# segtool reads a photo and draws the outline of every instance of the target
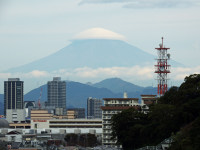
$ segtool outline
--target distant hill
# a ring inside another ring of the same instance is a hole
[[[126,91],[128,95],[128,97],[139,98],[141,94],[156,94],[157,90],[157,88],[149,87],[143,87],[130,83],[119,78],[110,78],[94,84],[85,84],[77,82],[69,81],[67,81],[66,91],[67,93],[67,107],[70,108],[74,107],[85,108],[86,110],[87,104],[87,98],[90,97],[101,98],[99,99],[106,98],[122,98],[123,96],[124,91]],[[40,96],[41,89],[42,89],[41,102],[47,101],[47,86],[46,84],[32,90],[26,94],[24,96],[24,101],[38,101],[38,100]],[[0,94],[0,114],[3,114],[3,94]]]
[[[157,88],[153,87],[142,87],[131,83],[123,80],[119,78],[108,78],[110,79],[106,79],[100,82],[93,84],[94,87],[102,88],[106,88],[113,92],[113,93],[117,93],[118,94],[123,95],[124,92],[127,92],[128,96],[129,97],[140,98],[140,95],[143,94],[156,94],[157,92]]]
[[[157,87],[153,87],[149,86],[150,87],[146,87],[142,90],[141,94],[152,95],[150,94],[154,95],[157,95]]]
[[[122,97],[122,95],[113,93],[113,92],[108,89],[104,88],[99,88],[84,84],[76,82],[68,82],[67,85],[67,104],[69,105],[73,105],[75,107],[82,107],[86,108],[87,102],[87,98],[90,97],[100,98],[111,97]]]
[[[93,84],[94,87],[102,88],[106,88],[110,90],[115,93],[131,92],[139,92],[143,90],[144,88],[145,87],[141,87],[133,84],[129,82],[127,82],[119,78],[108,78],[110,79],[106,79],[100,82]]]
[[[67,82],[66,90],[67,94],[67,107],[81,107],[86,108],[87,100],[88,97],[102,98],[107,97],[122,97],[122,95],[118,94],[116,94],[105,88],[99,88],[77,82],[76,82],[71,81]],[[41,100],[42,102],[47,100],[47,86],[46,84],[29,92],[24,96],[24,100],[30,101],[28,100],[33,100],[37,101],[40,95],[41,87],[43,92],[42,93]]]
[[[88,97],[103,98],[109,98],[107,97],[114,98],[122,98],[123,96],[124,88],[127,92],[129,97],[140,98],[141,93],[142,94],[156,94],[156,88],[150,87],[148,87],[144,88],[122,80],[118,78],[110,78],[112,79],[107,79],[101,82],[94,84],[89,84],[78,83],[80,82],[67,81],[66,91],[67,93],[67,106],[68,108],[73,107],[79,107],[86,108],[87,103],[87,99]],[[42,91],[41,102],[43,102],[47,100],[47,86],[46,84],[29,92],[24,96],[24,100],[33,100],[37,101],[40,95],[41,88],[43,89]]]
[[[47,85],[45,85],[47,84],[43,85],[39,87],[32,90],[26,94],[24,96],[24,100],[27,101],[38,101],[38,100],[40,96],[41,88],[42,90],[42,92],[40,100],[42,101],[46,101],[47,99]]]

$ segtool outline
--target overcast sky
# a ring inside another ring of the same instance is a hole
[[[187,66],[179,72],[183,72],[182,76],[188,73],[199,73],[200,63],[199,59],[200,53],[200,0],[116,0],[30,0],[0,0],[0,61],[1,59],[0,70],[4,70],[13,67],[19,66],[33,61],[51,54],[55,52],[69,44],[73,37],[83,31],[91,28],[98,27],[106,29],[121,35],[126,39],[128,43],[140,48],[149,53],[156,55],[155,49],[161,41],[161,37],[163,36],[165,45],[170,48],[171,56],[173,59]],[[4,74],[0,74],[0,78],[6,78]]]

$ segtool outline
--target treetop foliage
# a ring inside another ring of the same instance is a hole
[[[122,144],[123,148],[126,150],[139,148],[145,146],[157,145],[158,144],[165,139],[174,136],[174,143],[172,144],[172,148],[174,145],[174,149],[182,147],[184,150],[184,144],[186,144],[187,148],[200,149],[200,144],[198,145],[197,143],[200,142],[200,136],[197,134],[196,129],[200,129],[196,125],[200,123],[200,74],[194,74],[185,78],[184,82],[182,83],[180,87],[172,87],[166,92],[164,96],[160,97],[157,104],[150,106],[149,113],[145,115],[143,112],[132,109],[125,110],[120,113],[113,116],[111,121],[112,129],[112,134],[113,138],[117,138],[118,144]],[[182,130],[190,124],[191,124],[190,130]],[[196,143],[196,144],[190,145],[192,142]],[[186,143],[182,140],[188,141]],[[187,138],[183,138],[184,135]]]

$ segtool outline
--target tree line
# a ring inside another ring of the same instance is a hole
[[[117,139],[117,144],[122,145],[124,150],[131,150],[139,148],[146,146],[154,146],[158,144],[167,138],[171,137],[173,142],[170,147],[171,150],[200,150],[200,74],[194,74],[185,78],[183,83],[178,87],[171,87],[165,94],[165,95],[159,98],[157,104],[151,105],[147,114],[143,113],[142,111],[138,111],[132,108],[125,110],[118,114],[114,115],[111,120],[112,130],[112,138]]]

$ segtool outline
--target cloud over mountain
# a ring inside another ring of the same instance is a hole
[[[125,40],[125,37],[117,33],[113,32],[112,31],[101,28],[93,28],[86,30],[74,36],[73,40],[77,40],[90,39],[105,39],[120,40]]]
[[[127,43],[127,42],[120,40],[124,37],[120,35],[111,31],[105,30],[106,29],[92,28],[94,29],[87,30],[74,37],[80,40],[73,40],[71,44],[51,55],[35,61],[31,63],[18,67],[6,71],[9,72],[22,72],[26,73],[31,72],[31,76],[40,76],[45,75],[45,72],[37,72],[36,70],[51,72],[57,70],[73,70],[79,68],[85,68],[85,67],[94,69],[101,68],[124,67],[130,67],[138,65],[142,66],[147,65],[153,66],[155,56],[144,51],[134,46]]]
[[[155,75],[154,72],[155,58],[157,57],[142,50],[130,44],[125,41],[123,36],[117,33],[101,28],[93,28],[84,31],[76,35],[73,39],[71,44],[58,51],[55,53],[33,62],[19,67],[9,69],[4,73],[0,73],[0,78],[19,77],[25,80],[31,79],[32,81],[36,79],[40,82],[39,80],[46,80],[50,79],[54,76],[59,76],[66,79],[83,82],[94,82],[108,78],[119,77],[138,84],[142,84],[146,86],[154,82]],[[189,70],[182,67],[182,65],[173,60],[169,60],[173,67],[179,67],[179,69],[174,69],[175,74],[173,74],[173,78],[177,80],[181,80],[193,70]],[[194,69],[198,71],[198,69]]]

